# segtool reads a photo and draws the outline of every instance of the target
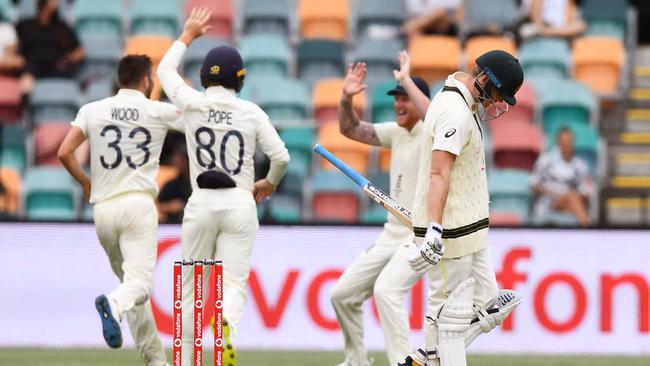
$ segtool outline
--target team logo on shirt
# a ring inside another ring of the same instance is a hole
[[[449,138],[455,134],[457,129],[453,128],[451,129],[444,134],[445,138]]]

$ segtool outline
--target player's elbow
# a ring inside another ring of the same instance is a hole
[[[63,162],[68,159],[68,158],[74,154],[74,151],[69,148],[66,144],[62,144],[59,148],[57,152],[57,156],[60,161]]]

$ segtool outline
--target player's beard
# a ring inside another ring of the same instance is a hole
[[[150,98],[153,90],[154,84],[153,79],[151,76],[147,76],[147,81],[145,86],[146,88],[144,92],[145,96],[148,98]]]

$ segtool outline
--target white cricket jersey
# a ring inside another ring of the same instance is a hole
[[[183,130],[180,111],[171,104],[149,100],[142,92],[131,89],[120,89],[117,95],[84,105],[79,111],[72,125],[80,128],[90,143],[91,191],[90,203],[97,203],[127,192],[146,192],[154,198],[159,194],[156,179],[159,168],[159,158],[166,135],[169,129]]]
[[[382,146],[391,149],[390,182],[390,196],[405,208],[411,210],[415,187],[417,181],[420,156],[418,143],[422,132],[423,122],[419,120],[410,131],[401,127],[395,122],[374,124],[375,131]],[[413,235],[412,231],[391,214],[388,213],[384,229],[377,239],[376,243],[397,243],[410,242]]]
[[[187,86],[176,70],[186,49],[185,43],[176,41],[168,51],[158,69],[158,74],[166,94],[183,113],[187,146],[190,165],[191,182],[193,189],[197,188],[196,177],[207,170],[217,170],[228,173],[239,188],[252,191],[254,180],[254,156],[257,145],[268,156],[272,163],[277,162],[287,163],[289,159],[288,151],[271,123],[267,114],[254,103],[238,98],[235,92],[220,86],[210,87],[203,93]],[[277,185],[280,180],[269,182]]]
[[[419,174],[413,202],[413,223],[415,236],[424,237],[429,222],[428,209],[428,200],[432,151],[436,150],[447,151],[457,156],[451,171],[449,191],[443,213],[443,239],[446,249],[444,258],[458,258],[478,251],[488,246],[487,238],[489,215],[489,200],[484,149],[482,131],[476,111],[477,107],[476,102],[467,87],[454,77],[464,75],[457,72],[449,76],[445,83],[445,88],[456,87],[462,95],[452,91],[442,91],[435,95],[427,111],[419,145],[422,152],[419,168]]]

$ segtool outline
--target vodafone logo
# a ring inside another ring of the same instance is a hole
[[[194,345],[197,347],[202,347],[202,338],[199,338],[195,339]]]
[[[182,305],[181,301],[180,300],[176,300],[174,303],[174,308],[177,309],[181,309]]]
[[[223,302],[222,300],[219,300],[215,301],[215,307],[218,309],[222,309],[223,307]]]
[[[203,308],[203,301],[199,299],[195,301],[195,307],[198,308]]]
[[[182,340],[179,338],[175,338],[173,343],[175,347],[181,347],[182,343]]]
[[[219,338],[216,338],[214,344],[217,347],[223,347],[223,339]]]

